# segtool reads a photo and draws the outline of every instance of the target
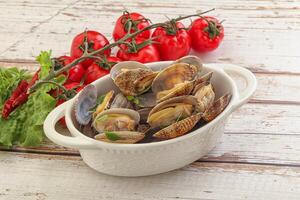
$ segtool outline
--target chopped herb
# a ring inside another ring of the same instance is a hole
[[[102,95],[97,98],[97,105],[101,104],[103,101],[106,95],[106,94]]]
[[[133,96],[127,96],[127,98],[129,101],[133,101],[135,97]]]
[[[141,107],[143,107],[140,103],[140,99],[138,97],[132,96],[127,96],[127,99],[137,105]]]
[[[95,112],[98,106],[98,105],[102,103],[106,95],[104,95],[106,94],[102,95],[97,98],[96,104],[92,109],[91,107],[90,112]]]
[[[113,141],[115,141],[121,139],[121,137],[116,134],[118,133],[111,132],[107,132],[109,131],[105,132],[106,137],[110,140]]]

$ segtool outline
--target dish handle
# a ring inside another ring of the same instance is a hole
[[[235,103],[233,106],[233,110],[237,109],[239,107],[244,104],[248,101],[255,91],[257,86],[257,81],[255,75],[249,70],[245,68],[239,66],[228,64],[223,64],[221,68],[223,69],[225,73],[231,77],[234,75],[234,76],[242,79],[245,81],[246,85],[244,89],[240,90],[238,88],[239,98]]]
[[[43,128],[46,135],[53,142],[66,147],[75,148],[77,149],[82,148],[90,148],[92,147],[92,143],[90,141],[86,140],[83,138],[78,136],[74,137],[70,136],[66,136],[59,133],[56,131],[55,126],[59,119],[61,119],[65,114],[66,104],[67,106],[68,102],[65,102],[51,111],[47,117],[44,122]]]

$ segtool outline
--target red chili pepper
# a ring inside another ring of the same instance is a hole
[[[24,80],[22,80],[17,87],[13,92],[9,99],[6,100],[3,107],[2,112],[2,116],[4,119],[8,119],[7,118],[12,111],[19,105],[17,101],[15,100],[17,100],[22,103],[24,103],[27,99],[28,95],[27,97],[19,97],[21,96],[25,96],[21,94],[27,94],[28,85],[30,84]]]
[[[27,81],[23,80],[21,80],[17,87],[13,92],[11,96],[5,101],[2,111],[2,117],[5,119],[7,119],[10,113],[16,109],[19,106],[26,102],[28,98],[29,94],[27,94],[27,90],[39,79],[38,75],[40,71],[40,68],[34,75],[30,81],[29,84]]]
[[[31,87],[34,83],[35,85],[35,83],[39,78],[39,76],[40,68],[34,75],[29,83],[28,87]]]

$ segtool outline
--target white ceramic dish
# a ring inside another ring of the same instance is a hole
[[[98,141],[84,135],[76,128],[76,124],[74,118],[73,108],[76,97],[53,110],[48,116],[44,123],[44,132],[49,139],[58,144],[64,146],[78,149],[85,163],[92,168],[102,173],[119,176],[143,176],[157,174],[180,168],[189,164],[197,160],[205,155],[214,148],[220,139],[224,131],[224,127],[230,114],[248,100],[254,92],[256,88],[256,78],[250,71],[241,67],[229,64],[205,64],[203,72],[214,71],[212,82],[216,91],[217,97],[229,92],[232,96],[230,103],[222,113],[211,122],[200,128],[183,136],[177,138],[159,142],[140,144],[115,144]],[[98,88],[98,94],[101,94],[112,89],[118,90],[108,75],[92,83]],[[59,119],[65,116],[68,129],[73,137],[63,136],[55,130],[55,125]],[[246,88],[240,94],[235,83],[229,74],[234,74],[245,80]],[[154,70],[162,69],[172,62],[158,62],[146,64]]]

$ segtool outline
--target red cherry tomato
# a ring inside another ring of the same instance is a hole
[[[200,52],[206,52],[211,51],[217,48],[222,41],[224,36],[224,30],[223,26],[216,18],[208,16],[207,16],[203,18],[199,18],[192,22],[189,32],[192,42],[192,47],[195,51]]]
[[[91,83],[96,80],[108,74],[109,74],[109,70],[105,69],[101,67],[96,63],[94,62],[93,64],[88,67],[86,71],[85,84],[87,84]]]
[[[128,52],[128,47],[126,46],[121,46],[121,50],[120,48],[117,53],[117,57],[121,58],[123,60],[128,60],[135,61],[143,63],[146,63],[160,61],[159,51],[157,49],[153,44],[149,44],[144,47],[138,50],[138,52],[134,53]],[[136,40],[136,43],[139,44],[144,41],[140,40]]]
[[[109,42],[106,37],[101,34],[101,33],[94,31],[88,31],[85,33],[86,32],[81,33],[74,38],[72,42],[71,49],[71,57],[77,58],[81,57],[84,51],[84,43],[85,35],[86,35],[88,43],[88,52],[92,52],[96,50],[100,49],[109,44]],[[88,59],[82,62],[83,67],[87,68],[87,67],[93,63],[93,61],[92,59]],[[108,56],[109,55],[111,50],[109,49],[104,52],[104,54]]]
[[[131,30],[130,28],[130,33],[140,30],[150,25],[150,23],[145,18],[145,17],[138,13],[133,12],[133,13],[124,12],[122,16],[119,17],[115,25],[113,32],[113,37],[115,41],[116,41],[124,37],[128,32],[129,27],[129,23],[132,23]],[[147,30],[136,36],[138,37],[135,38],[142,39],[148,39],[150,36],[150,30]]]
[[[160,44],[155,44],[155,45],[159,51],[161,59],[164,60],[175,60],[184,56],[188,54],[191,48],[191,40],[186,30],[182,29],[185,27],[184,26],[181,22],[176,22],[176,26],[177,30],[168,30],[162,27],[160,27],[156,28],[151,37],[155,37],[154,41],[158,42]]]
[[[78,64],[70,68],[68,77],[67,82],[67,83],[74,82],[80,82],[82,79],[85,73],[85,68],[80,64]]]

